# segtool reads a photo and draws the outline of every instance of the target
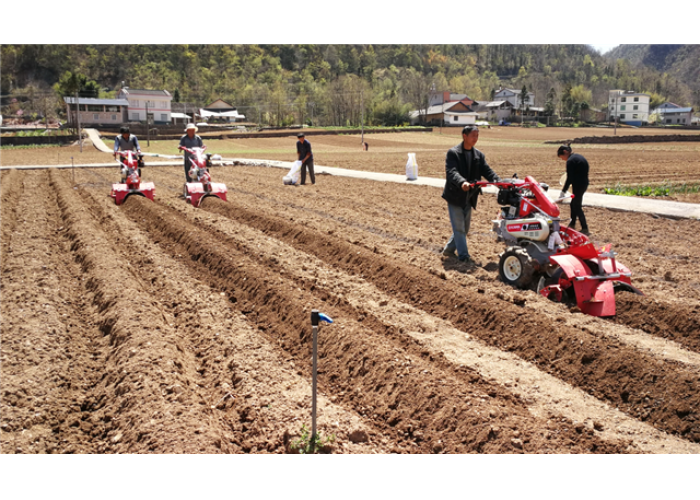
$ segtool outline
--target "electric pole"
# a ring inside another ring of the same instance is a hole
[[[363,93],[362,91],[360,92],[361,96],[361,143],[364,147],[364,116],[363,97]]]
[[[80,125],[80,119],[79,98],[79,93],[80,92],[76,91],[76,116],[78,132],[78,136],[80,151],[82,154],[82,137]]]

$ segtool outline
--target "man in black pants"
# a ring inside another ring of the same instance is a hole
[[[298,134],[297,148],[298,160],[302,161],[301,172],[301,180],[300,185],[304,185],[306,180],[306,169],[308,168],[310,179],[312,184],[315,184],[314,162],[312,150],[309,141],[305,140],[305,137],[303,133]]]
[[[582,155],[572,153],[571,147],[562,145],[558,148],[557,155],[561,160],[566,161],[566,170],[567,178],[562,190],[562,196],[568,189],[571,185],[574,197],[570,203],[571,219],[569,227],[575,229],[577,217],[581,222],[581,233],[588,235],[589,231],[584,213],[582,209],[582,198],[588,187],[589,181],[589,165],[586,159]]]

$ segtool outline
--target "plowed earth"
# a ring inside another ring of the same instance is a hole
[[[1,177],[2,250],[0,440],[3,453],[284,453],[311,418],[311,309],[317,308],[335,320],[319,331],[319,433],[336,438],[324,451],[336,453],[693,453],[700,451],[700,281],[697,274],[698,223],[586,208],[596,243],[611,243],[645,295],[617,294],[617,317],[604,319],[582,315],[576,308],[546,300],[530,290],[518,291],[498,281],[498,253],[503,249],[490,232],[490,216],[497,211],[495,198],[484,196],[474,217],[468,243],[477,263],[466,265],[439,254],[451,230],[439,189],[318,175],[316,186],[282,186],[282,170],[250,167],[213,168],[214,180],[229,185],[229,202],[207,197],[197,210],[182,200],[182,167],[145,168],[144,179],[156,183],[156,202],[133,196],[118,208],[107,194],[118,173],[105,169],[7,171]]]

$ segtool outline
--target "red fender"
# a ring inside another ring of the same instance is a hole
[[[616,312],[613,284],[611,280],[585,279],[592,276],[590,268],[580,259],[573,255],[555,255],[550,257],[550,260],[559,265],[567,279],[573,284],[578,307],[583,313],[595,316],[614,316]]]
[[[215,196],[219,198],[223,201],[227,201],[227,188],[225,184],[221,183],[210,183],[210,191],[206,190],[204,185],[200,182],[194,182],[190,183],[186,183],[186,199],[191,203],[193,207],[199,207],[203,198],[207,196]]]

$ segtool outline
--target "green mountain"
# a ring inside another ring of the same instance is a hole
[[[57,96],[67,93],[66,82],[85,81],[82,91],[110,98],[123,84],[132,88],[166,89],[181,101],[203,106],[219,98],[231,103],[256,120],[278,125],[309,122],[322,125],[357,125],[362,117],[366,123],[405,123],[410,110],[426,107],[430,89],[466,94],[476,101],[488,101],[500,87],[524,88],[535,94],[535,105],[557,113],[569,114],[591,107],[606,107],[609,90],[618,88],[653,93],[655,101],[671,100],[683,104],[691,101],[693,94],[689,84],[668,72],[664,72],[632,59],[608,57],[628,46],[619,47],[604,57],[588,45],[426,45],[315,44],[311,45],[4,45],[0,47],[0,95],[19,96],[28,103],[54,95],[54,108],[59,111],[62,106]],[[676,56],[673,64],[679,64],[685,57]]]
[[[692,93],[693,103],[696,107],[700,105],[699,95],[700,91],[700,45],[666,44],[650,45],[620,45],[605,55],[612,59],[624,59],[635,65],[641,65],[652,68],[663,74],[667,74],[671,77],[688,86]]]

